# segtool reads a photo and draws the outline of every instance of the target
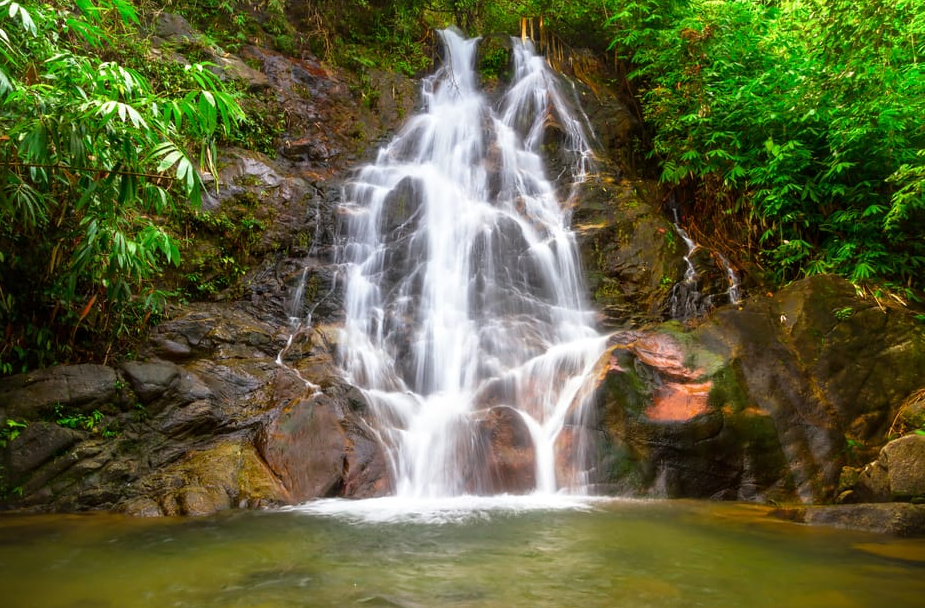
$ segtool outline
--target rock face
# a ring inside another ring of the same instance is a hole
[[[602,482],[619,491],[648,496],[686,496],[749,500],[833,502],[844,465],[867,462],[880,447],[904,399],[919,389],[925,373],[925,333],[902,311],[879,308],[874,302],[858,299],[851,284],[837,278],[820,276],[800,281],[772,296],[756,295],[739,306],[718,309],[692,331],[669,323],[649,331],[616,334],[610,367],[601,392],[604,428],[610,439],[603,447],[606,467]],[[903,454],[903,463],[917,462],[918,437],[912,437],[883,452],[881,459],[888,464],[892,454]],[[904,492],[918,489],[904,476]],[[913,463],[895,467],[897,472],[916,468]]]
[[[488,480],[484,487],[475,489],[492,494],[499,493],[525,493],[536,487],[536,464],[532,438],[524,420],[516,410],[507,406],[497,406],[489,409],[485,416],[479,421],[477,434],[479,443],[485,448],[487,464]]]
[[[319,328],[296,336],[286,352],[293,360],[280,365],[274,359],[285,350],[288,338],[285,314],[276,324],[260,321],[255,315],[272,307],[272,302],[258,306],[193,304],[181,315],[157,327],[139,360],[122,363],[118,369],[105,366],[67,366],[0,380],[3,420],[28,421],[19,436],[9,442],[3,463],[4,501],[7,506],[40,510],[117,509],[140,515],[201,515],[228,508],[279,505],[350,491],[353,496],[369,496],[385,492],[387,474],[382,455],[355,409],[363,407],[362,397],[342,385],[331,358],[332,346]]]
[[[774,511],[771,515],[780,518],[803,523],[866,531],[903,537],[921,537],[925,531],[925,506],[905,503],[889,504],[827,505],[785,508]]]

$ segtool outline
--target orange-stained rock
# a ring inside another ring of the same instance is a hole
[[[689,368],[685,364],[686,353],[673,337],[668,334],[658,333],[651,333],[639,337],[632,345],[631,349],[640,361],[666,375],[674,378],[691,380],[696,379],[703,374],[703,370]]]
[[[710,381],[699,383],[686,383],[668,382],[654,391],[654,399],[651,405],[646,409],[646,415],[650,420],[667,421],[685,421],[708,411],[708,397],[713,385]]]
[[[587,468],[591,463],[586,462],[588,455],[582,452],[590,447],[587,441],[588,430],[573,426],[566,426],[560,432],[555,441],[555,459],[556,482],[558,488],[577,488],[586,484],[586,480],[581,479],[580,475],[581,471]]]

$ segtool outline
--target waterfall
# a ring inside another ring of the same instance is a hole
[[[360,169],[344,189],[339,254],[345,273],[345,323],[338,356],[348,382],[364,392],[387,451],[396,495],[425,498],[513,491],[580,490],[588,464],[582,436],[583,406],[593,389],[595,368],[607,341],[593,327],[574,236],[569,227],[569,207],[589,169],[591,153],[584,127],[569,111],[553,74],[529,42],[513,39],[514,76],[506,93],[494,104],[479,88],[474,62],[478,41],[443,30],[444,64],[422,84],[424,106],[379,153],[375,162]],[[542,151],[555,147],[563,166],[559,176],[547,177]]]
[[[707,252],[689,236],[687,232],[681,227],[677,209],[671,208],[674,215],[674,228],[685,244],[687,251],[683,257],[685,266],[683,278],[673,286],[667,302],[669,318],[680,320],[687,320],[704,315],[718,305],[725,303],[738,304],[741,300],[738,276],[726,257],[719,251]],[[725,290],[718,290],[717,285],[725,285]],[[699,263],[695,263],[696,257],[700,257]],[[722,272],[722,276],[714,276],[718,272]],[[701,252],[707,254],[698,256]]]

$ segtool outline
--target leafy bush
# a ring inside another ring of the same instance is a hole
[[[170,94],[155,89],[140,72],[106,58],[120,55],[123,43],[138,45],[137,15],[127,0],[80,0],[74,13],[71,5],[43,6],[0,0],[0,217],[0,326],[6,329],[0,349],[1,372],[9,373],[67,358],[77,343],[78,330],[91,333],[107,344],[135,330],[160,309],[164,294],[151,283],[163,264],[179,264],[179,245],[163,222],[186,205],[200,205],[203,184],[197,166],[214,170],[215,138],[243,117],[236,100],[203,65],[186,66],[181,89]],[[188,155],[187,144],[198,146],[198,163]]]

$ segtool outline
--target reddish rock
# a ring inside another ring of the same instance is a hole
[[[277,419],[267,427],[259,443],[260,450],[267,463],[289,491],[294,501],[301,502],[309,499],[336,495],[342,488],[345,469],[345,454],[349,445],[340,423],[344,416],[337,405],[324,395],[317,395],[310,398],[301,400],[283,409]]]
[[[646,415],[650,420],[669,421],[686,421],[709,410],[708,399],[713,383],[708,381],[700,383],[686,383],[668,382],[654,390],[653,401],[646,411]]]
[[[393,489],[382,444],[369,433],[367,425],[359,424],[354,420],[348,419],[346,426],[346,435],[348,442],[347,452],[345,458],[345,474],[343,490],[343,495],[352,498],[370,498],[388,495]]]
[[[703,370],[691,369],[685,364],[686,352],[670,334],[653,333],[640,336],[631,346],[631,350],[641,362],[657,370],[663,375],[678,379],[691,380],[699,378],[703,374]]]
[[[489,488],[484,488],[490,493],[527,493],[536,487],[536,469],[534,445],[529,430],[520,414],[512,408],[507,406],[491,407],[485,418],[479,421],[479,434],[486,448],[486,464],[489,480]]]

